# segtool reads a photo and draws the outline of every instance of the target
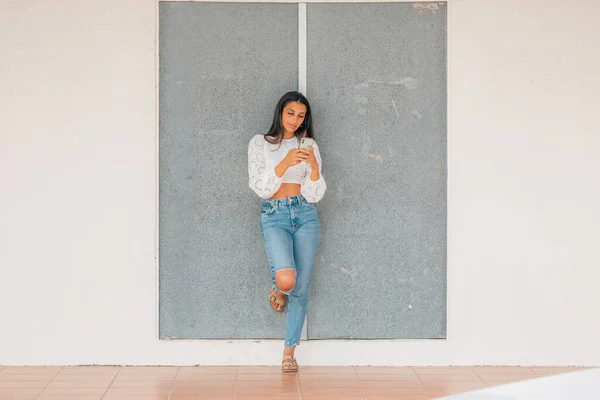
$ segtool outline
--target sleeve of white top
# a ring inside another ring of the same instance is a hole
[[[263,147],[266,143],[264,136],[259,134],[254,136],[249,143],[248,152],[248,163],[249,187],[260,197],[264,199],[268,199],[276,193],[281,185],[282,179],[275,174],[274,168],[267,169],[265,163],[263,151]]]
[[[312,181],[311,178],[312,168],[308,165],[307,171],[301,185],[301,191],[302,195],[306,198],[308,202],[312,203],[316,203],[322,199],[325,193],[327,186],[324,178],[322,172],[322,161],[318,145],[315,141],[312,146],[313,148],[315,157],[317,161],[319,168],[319,179],[316,181]]]

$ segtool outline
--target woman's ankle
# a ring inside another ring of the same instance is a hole
[[[286,356],[290,356],[294,357],[295,347],[295,346],[290,348],[286,347],[284,349],[283,354],[284,358]]]

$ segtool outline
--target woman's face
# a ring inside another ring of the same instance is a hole
[[[287,103],[283,110],[282,115],[282,126],[286,133],[294,133],[300,126],[304,121],[306,113],[306,106],[296,101],[292,101]]]

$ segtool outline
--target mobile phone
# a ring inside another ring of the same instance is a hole
[[[308,147],[312,146],[314,142],[314,139],[305,137],[301,139],[298,149],[308,149]]]

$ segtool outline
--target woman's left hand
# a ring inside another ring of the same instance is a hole
[[[300,158],[304,161],[308,163],[313,169],[318,169],[318,163],[314,154],[314,150],[312,146],[311,146],[307,149],[301,149]]]

